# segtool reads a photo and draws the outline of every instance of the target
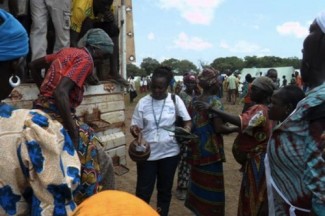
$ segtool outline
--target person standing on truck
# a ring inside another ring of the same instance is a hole
[[[12,106],[2,102],[0,104],[0,145],[1,149],[0,158],[0,194],[1,198],[0,205],[0,215],[67,215],[75,209],[76,205],[73,199],[74,193],[80,182],[80,162],[69,136],[58,121],[54,121],[46,114],[39,110],[17,109]],[[20,79],[17,75],[18,70],[22,69],[19,65],[28,52],[28,36],[23,26],[10,14],[0,8],[0,101],[6,99],[14,88],[20,84]]]
[[[73,0],[72,5],[72,12],[71,21],[70,36],[71,46],[76,48],[78,40],[90,29],[95,28],[101,28],[110,36],[114,43],[113,54],[110,56],[109,61],[110,68],[109,69],[110,77],[118,82],[123,85],[128,86],[128,82],[124,78],[120,76],[118,69],[119,51],[118,44],[119,29],[115,21],[113,7],[113,0],[85,0],[81,1],[77,0]]]
[[[30,0],[30,12],[32,21],[30,33],[30,43],[31,47],[32,59],[33,60],[37,59],[46,55],[48,44],[47,38],[48,28],[48,20],[51,19],[54,27],[55,33],[54,45],[53,52],[58,52],[61,48],[70,46],[70,33],[69,31],[70,27],[71,5],[71,0]]]
[[[99,62],[106,58],[113,52],[113,44],[109,36],[101,29],[90,29],[80,41],[78,45],[82,48],[65,48],[56,53],[46,56],[31,62],[30,67],[33,77],[40,90],[39,96],[34,102],[34,107],[44,110],[55,119],[62,122],[72,139],[74,145],[78,153],[81,160],[83,170],[86,171],[82,175],[80,191],[75,200],[78,204],[84,199],[100,191],[102,187],[100,181],[102,177],[100,171],[97,148],[96,144],[97,140],[92,129],[87,125],[78,120],[75,114],[76,109],[81,103],[83,99],[84,88],[87,82],[91,80],[96,80],[94,73],[94,62]],[[43,79],[40,73],[41,69],[49,67]]]

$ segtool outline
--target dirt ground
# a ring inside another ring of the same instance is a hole
[[[237,212],[238,198],[241,179],[241,174],[239,171],[240,166],[235,160],[232,155],[231,149],[233,141],[236,135],[237,134],[233,134],[224,136],[225,147],[226,157],[226,163],[224,163],[224,176],[225,180],[226,202],[226,216],[235,216]],[[127,156],[127,167],[129,168],[129,172],[121,176],[116,176],[116,188],[119,190],[126,191],[133,194],[135,193],[136,177],[136,167],[134,162]],[[174,195],[176,191],[176,176],[174,182],[173,195],[169,213],[170,216],[190,216],[195,215],[184,206],[184,202],[177,199]],[[143,95],[139,95],[131,105],[128,99],[128,95],[125,95],[126,113],[126,143],[128,144],[132,141],[132,137],[128,130],[134,107],[139,99]],[[226,111],[236,114],[240,114],[243,105],[229,105],[226,103],[224,103]],[[156,205],[156,194],[154,191],[150,204],[154,209]]]

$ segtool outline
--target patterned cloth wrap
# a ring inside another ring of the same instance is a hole
[[[93,129],[86,124],[79,121],[75,115],[71,113],[76,122],[79,130],[79,140],[77,152],[81,163],[81,183],[78,188],[74,194],[75,201],[78,205],[84,200],[89,197],[101,191],[102,189],[102,177],[99,163],[100,164],[98,156],[98,150],[97,146],[100,145]],[[54,119],[62,123],[63,121],[56,106],[50,100],[46,100],[45,97],[40,96],[38,100],[34,101],[34,107],[41,109],[48,114]]]
[[[211,86],[215,84],[219,84],[218,79],[219,71],[216,70],[212,68],[206,68],[198,75],[198,79],[200,82],[204,81],[202,82],[207,82],[208,86]]]
[[[98,155],[97,145],[98,139],[96,138],[95,133],[92,128],[87,125],[87,124],[76,121],[79,129],[79,141],[77,150],[81,164],[81,183],[78,189],[74,195],[76,204],[80,204],[84,200],[89,197],[101,191],[102,187],[101,180],[102,182],[102,176],[100,171],[100,167]]]
[[[38,110],[16,109],[10,105],[0,103],[0,144],[1,148],[0,155],[0,215],[55,215],[59,216],[68,215],[74,210],[76,206],[73,200],[73,195],[78,188],[80,181],[80,162],[70,137],[66,131],[58,121],[54,121],[46,114]]]

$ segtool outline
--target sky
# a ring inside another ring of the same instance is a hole
[[[320,12],[325,11],[324,1],[318,0],[308,1],[304,0],[202,0],[132,0],[136,57],[136,65],[140,65],[143,58],[151,57],[161,62],[167,59],[174,58],[180,60],[188,60],[199,66],[201,62],[205,64],[211,64],[215,58],[235,56],[242,58],[246,56],[275,56],[283,58],[294,57],[301,58],[301,52],[303,41],[308,33],[309,26]]]

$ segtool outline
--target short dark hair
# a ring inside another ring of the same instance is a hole
[[[268,76],[273,72],[277,73],[277,70],[273,68],[271,68],[267,71],[266,76]]]
[[[251,74],[248,73],[245,77],[245,80],[250,83],[254,80],[253,79],[251,75]]]
[[[160,78],[162,77],[166,79],[166,84],[169,85],[169,84],[173,78],[174,77],[171,67],[165,66],[158,66],[154,71],[152,77],[152,79]]]
[[[290,104],[295,108],[299,101],[303,99],[305,96],[305,94],[301,88],[295,85],[289,85],[285,86],[278,90],[286,91],[284,95],[283,92],[280,94],[277,95],[282,99],[283,104]]]

